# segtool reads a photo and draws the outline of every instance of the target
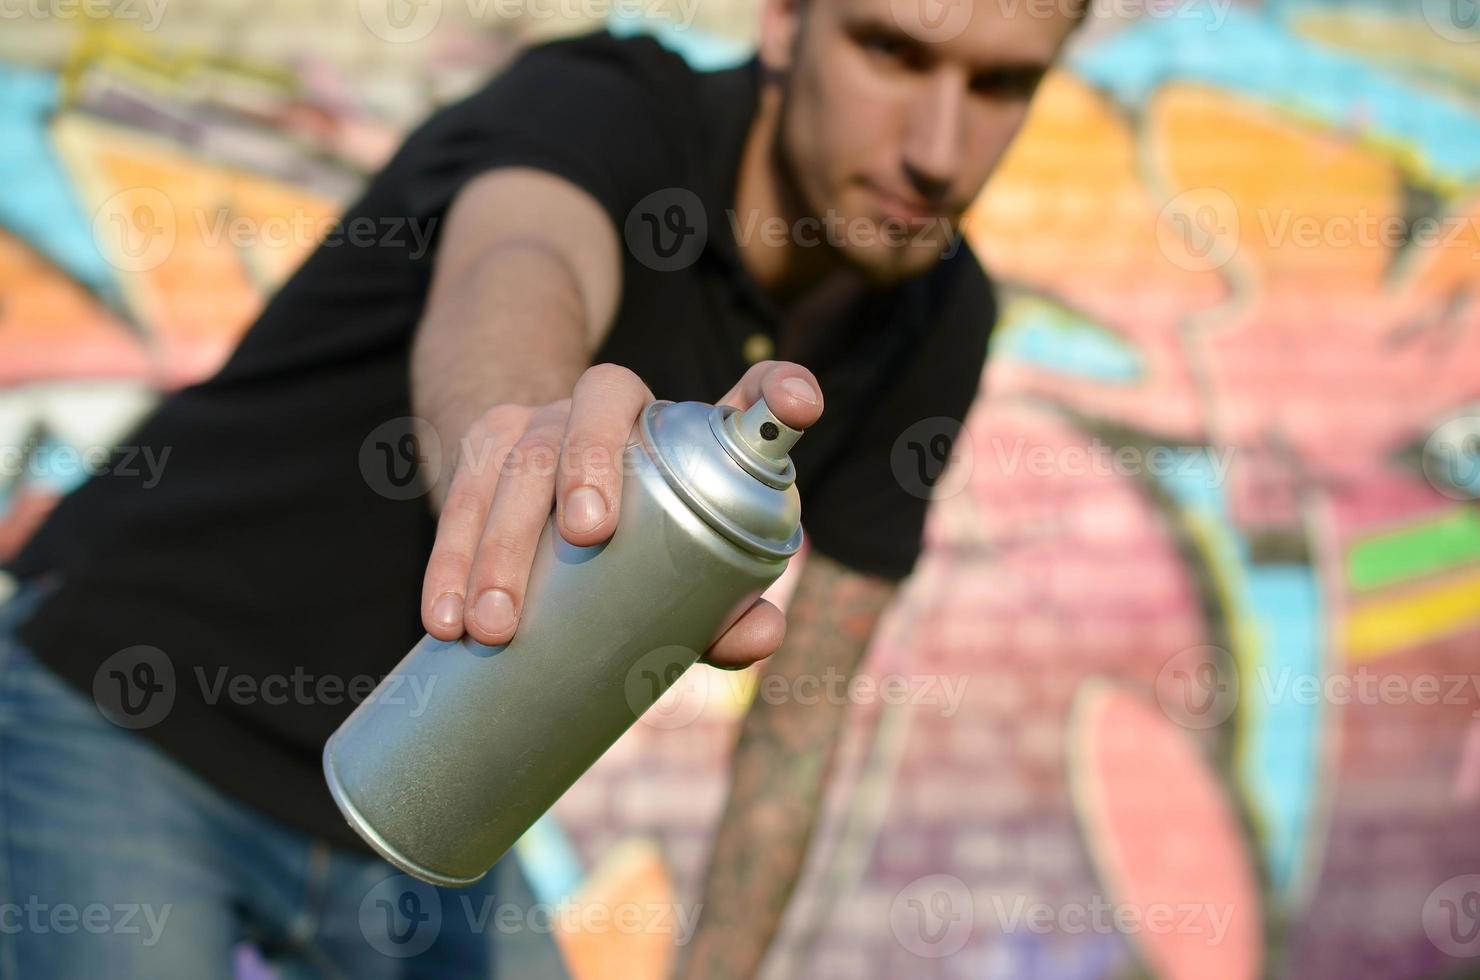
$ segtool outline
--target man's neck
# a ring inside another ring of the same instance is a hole
[[[778,150],[778,137],[781,115],[781,93],[778,85],[762,82],[757,109],[746,138],[736,186],[734,228],[745,240],[736,242],[742,263],[762,289],[781,304],[789,305],[835,274],[847,269],[825,242],[804,248],[798,244],[795,232],[797,222],[804,213],[795,188],[784,178]],[[785,229],[778,242],[774,229],[778,228]]]

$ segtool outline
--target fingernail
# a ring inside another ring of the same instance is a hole
[[[604,520],[607,513],[606,503],[601,493],[593,487],[583,486],[575,489],[567,496],[565,512],[565,523],[569,529],[578,532],[584,532],[594,529]]]
[[[446,628],[453,628],[459,626],[463,619],[463,597],[455,593],[446,593],[439,597],[432,606],[431,617],[436,625]]]
[[[474,618],[480,627],[490,634],[500,634],[512,628],[514,624],[514,608],[511,596],[503,590],[493,589],[483,592],[478,598],[474,608]]]
[[[785,390],[806,402],[814,405],[818,403],[816,390],[810,383],[799,377],[792,377],[782,381],[781,385]]]

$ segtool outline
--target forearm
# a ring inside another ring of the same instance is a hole
[[[555,253],[515,242],[493,249],[444,284],[419,329],[410,360],[413,413],[430,423],[441,440],[443,477],[436,486],[445,491],[465,434],[479,415],[497,403],[539,405],[565,398],[590,362],[585,309],[572,269]]]
[[[430,498],[439,511],[466,434],[483,413],[500,404],[543,405],[568,397],[614,320],[621,288],[619,249],[615,230],[602,208],[588,193],[559,177],[526,167],[491,171],[470,182],[452,203],[439,247],[427,308],[413,340],[411,355],[412,412],[433,426],[442,443],[442,474]]]
[[[850,679],[861,662],[878,621],[896,590],[890,582],[853,573],[815,553],[808,563],[788,611],[788,633],[781,649],[767,661],[758,694],[744,721],[732,765],[731,792],[718,831],[705,883],[698,931],[686,951],[678,976],[695,980],[724,980],[753,977],[777,930],[804,863],[849,707],[826,698],[800,705],[791,693],[836,676]]]

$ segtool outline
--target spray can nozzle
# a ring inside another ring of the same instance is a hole
[[[795,481],[795,470],[788,453],[804,433],[783,424],[772,412],[762,397],[744,412],[729,406],[716,406],[710,417],[710,425],[716,437],[735,461],[760,480],[777,489],[789,487]]]

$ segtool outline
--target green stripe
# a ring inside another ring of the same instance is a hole
[[[1353,589],[1364,590],[1379,588],[1393,583],[1442,571],[1480,559],[1480,510],[1471,507],[1457,509],[1437,520],[1366,539],[1353,546],[1348,557],[1348,580]]]

